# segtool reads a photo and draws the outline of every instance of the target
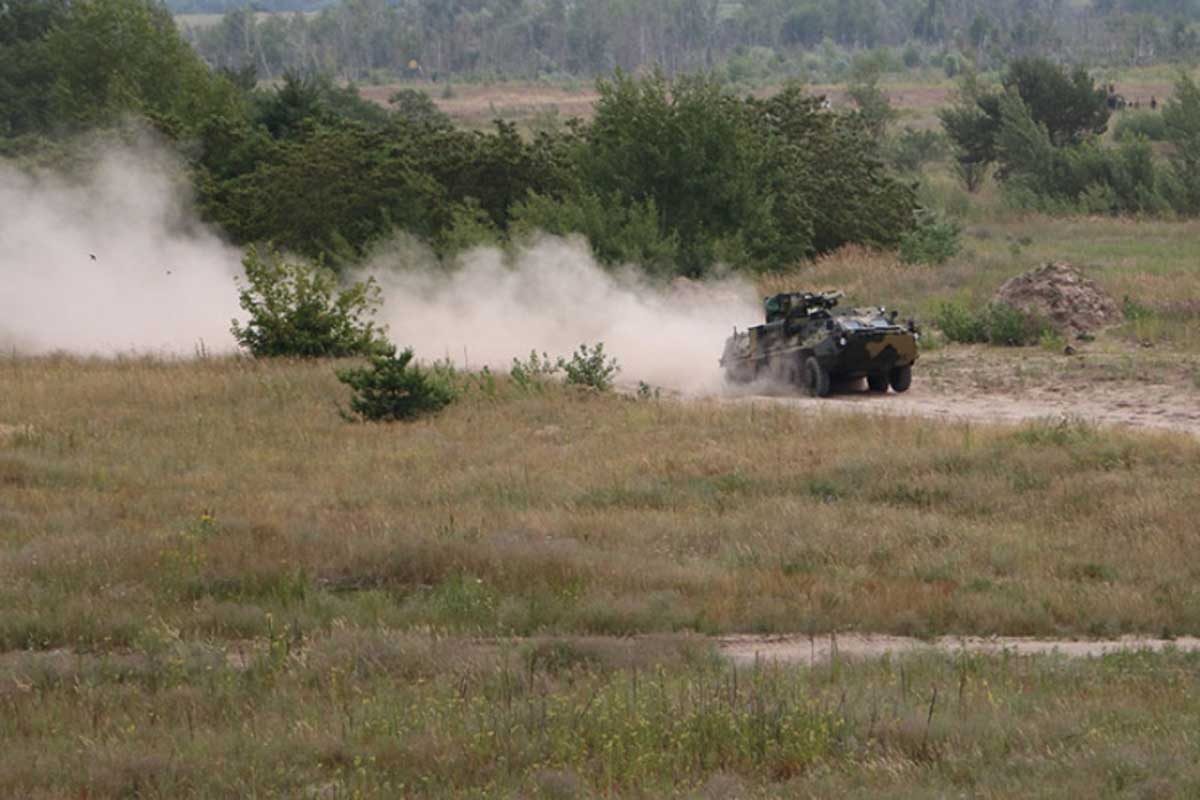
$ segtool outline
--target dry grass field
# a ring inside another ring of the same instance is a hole
[[[473,128],[487,127],[497,117],[526,127],[561,123],[570,118],[590,119],[599,96],[589,79],[556,82],[508,81],[486,83],[425,80],[358,86],[363,98],[386,105],[389,97],[399,89],[415,89],[427,93],[441,109],[460,125]],[[885,79],[881,88],[899,113],[897,128],[940,129],[936,111],[953,102],[956,85],[951,79],[902,77]],[[1119,92],[1132,103],[1137,99],[1145,108],[1152,97],[1162,101],[1173,93],[1175,74],[1164,70],[1134,70],[1111,78]],[[812,83],[808,88],[814,94],[827,96],[836,108],[853,107],[843,83]],[[778,80],[759,85],[740,87],[740,93],[766,97],[779,90]]]
[[[1200,633],[1200,570],[1192,557],[1200,502],[1200,442],[1177,434],[1134,434],[1067,419],[1007,427],[813,411],[759,402],[647,400],[481,383],[439,418],[405,425],[353,425],[336,413],[345,397],[328,364],[5,357],[0,364],[0,796],[23,797],[218,796],[830,796],[1077,793],[1099,796],[1195,790],[1196,657],[1120,655],[1092,661],[947,655],[800,670],[764,667],[739,671],[715,659],[703,634],[733,632],[1098,635]]]
[[[895,418],[812,412],[766,405],[576,397],[564,391],[526,397],[507,387],[470,399],[433,421],[387,427],[348,425],[335,412],[342,390],[327,367],[232,360],[190,363],[54,360],[6,361],[0,417],[10,426],[1,461],[5,530],[0,648],[132,646],[149,626],[166,625],[185,636],[234,640],[268,634],[272,617],[307,632],[333,623],[491,634],[869,630],[900,633],[1094,634],[1132,631],[1200,633],[1200,598],[1189,538],[1200,510],[1200,446],[1176,435],[1139,436],[1072,421],[1048,421],[1013,430]]]

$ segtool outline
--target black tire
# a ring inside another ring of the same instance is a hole
[[[889,385],[888,376],[881,374],[869,374],[867,377],[867,383],[869,391],[876,393],[886,393]]]
[[[831,387],[831,380],[829,372],[821,366],[815,357],[810,357],[804,362],[803,373],[803,384],[808,394],[813,397],[825,397],[829,395]]]
[[[801,387],[805,386],[805,378],[803,365],[789,362],[785,369],[785,381],[788,386],[797,387]]]
[[[910,364],[909,366],[896,367],[892,369],[889,375],[889,381],[894,392],[901,393],[906,391],[910,388],[912,379],[912,368]]]

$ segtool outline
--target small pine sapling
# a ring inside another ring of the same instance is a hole
[[[414,355],[412,349],[406,349],[397,355],[394,347],[389,345],[384,351],[371,356],[367,366],[336,370],[338,380],[355,390],[350,402],[350,413],[343,412],[343,416],[352,421],[401,421],[438,412],[455,400],[457,396],[453,387],[436,373],[424,370],[412,362]]]

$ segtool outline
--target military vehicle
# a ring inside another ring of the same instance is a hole
[[[746,383],[763,378],[802,387],[812,396],[823,397],[829,394],[832,382],[866,377],[870,391],[886,392],[889,386],[896,392],[905,392],[911,384],[912,366],[918,357],[917,345],[919,333],[914,322],[897,323],[897,312],[878,308],[836,309],[841,293],[804,293],[776,294],[764,300],[766,323],[742,332],[737,331],[728,339],[720,362],[729,382]]]

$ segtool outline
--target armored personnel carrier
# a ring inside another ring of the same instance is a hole
[[[870,391],[887,392],[889,385],[895,392],[905,392],[911,384],[912,366],[918,357],[917,343],[919,334],[912,319],[899,325],[896,312],[878,308],[836,309],[841,292],[828,293],[788,293],[771,296],[764,300],[766,323],[742,332],[737,331],[728,339],[720,362],[730,382],[745,383],[764,378],[802,387],[812,396],[823,397],[829,394],[832,382],[866,377]]]

